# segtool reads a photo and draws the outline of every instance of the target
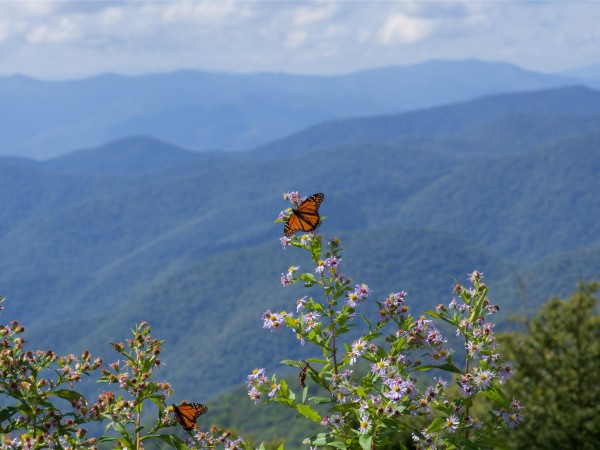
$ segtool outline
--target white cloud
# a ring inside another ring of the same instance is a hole
[[[161,18],[168,23],[191,22],[197,24],[218,24],[236,15],[237,12],[241,11],[241,8],[236,7],[235,3],[230,1],[212,2],[184,2],[168,3],[167,5],[155,4],[153,9],[160,11]]]
[[[45,78],[57,78],[88,75],[102,72],[135,73],[186,68],[222,71],[282,71],[308,73],[327,73],[352,71],[374,66],[409,64],[435,58],[476,58],[488,60],[506,60],[531,68],[545,70],[600,62],[600,2],[464,1],[244,1],[240,0],[114,1],[71,1],[59,0],[7,2],[0,1],[0,44],[0,74],[19,72]]]
[[[284,42],[284,46],[288,48],[297,48],[303,45],[306,41],[308,36],[306,32],[300,31],[294,31],[286,37]]]
[[[51,24],[41,24],[33,28],[27,35],[27,40],[33,44],[44,44],[42,43],[57,44],[66,43],[70,41],[74,41],[80,38],[82,34],[78,26],[75,21],[68,17],[63,17],[56,22]]]
[[[338,6],[334,3],[327,3],[322,5],[306,7],[306,6],[295,9],[292,14],[292,24],[295,26],[303,26],[321,22],[331,19],[334,14],[338,11]]]
[[[401,14],[397,14],[386,20],[379,32],[381,42],[386,45],[395,44],[404,44],[417,42],[427,38],[434,32],[435,28],[434,22],[429,19],[424,19],[406,16]]]

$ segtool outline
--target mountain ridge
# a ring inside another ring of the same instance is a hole
[[[20,77],[0,77],[0,113],[5,119],[0,137],[0,148],[7,154],[44,159],[63,154],[68,150],[91,147],[134,134],[146,134],[184,147],[196,149],[247,150],[323,121],[362,115],[386,114],[465,100],[494,93],[543,88],[573,84],[575,79],[562,76],[536,73],[506,64],[459,60],[373,70],[342,75],[314,76],[279,74],[238,74],[189,71],[134,76],[106,75],[67,81],[44,81]]]

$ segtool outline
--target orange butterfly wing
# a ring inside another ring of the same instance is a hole
[[[173,408],[176,420],[179,422],[183,429],[189,431],[193,429],[196,425],[196,419],[201,415],[205,414],[208,409],[205,405],[197,403],[189,403],[183,402],[178,405],[173,405]]]
[[[319,224],[320,218],[318,211],[320,205],[324,199],[324,194],[320,193],[312,195],[309,197],[295,209],[294,208],[284,227],[284,235],[288,237],[298,231],[309,232],[315,230]]]

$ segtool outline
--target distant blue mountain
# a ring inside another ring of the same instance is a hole
[[[48,82],[20,76],[0,77],[0,152],[5,155],[23,156],[43,159],[57,156],[79,148],[88,148],[133,135],[147,135],[193,149],[246,150],[327,120],[395,113],[470,99],[484,95],[556,87],[581,82],[575,78],[530,72],[509,64],[468,60],[464,61],[433,61],[406,67],[389,67],[336,76],[305,76],[269,73],[241,74],[188,71],[130,77],[115,75],[104,75],[78,80]]]
[[[600,64],[595,64],[573,68],[560,73],[565,76],[578,78],[580,79],[593,81],[600,85]]]
[[[521,149],[514,144],[520,139],[528,139],[540,145],[540,139],[554,139],[581,132],[583,127],[588,131],[600,130],[600,91],[578,86],[554,89],[494,95],[464,102],[390,115],[355,118],[325,122],[300,131],[280,140],[269,143],[257,149],[258,153],[265,157],[303,153],[326,147],[360,143],[384,143],[413,138],[465,138],[474,134],[488,133],[488,143],[502,138],[507,145],[502,149],[497,146],[492,148],[505,154]],[[469,147],[463,145],[461,151]],[[548,123],[556,125],[549,128]],[[492,150],[487,144],[486,149]]]
[[[99,147],[76,151],[60,157],[41,162],[36,167],[55,172],[106,175],[145,175],[163,171],[171,167],[202,158],[202,153],[185,150],[175,145],[145,136],[135,136],[114,141]]]

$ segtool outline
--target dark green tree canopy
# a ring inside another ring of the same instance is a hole
[[[576,291],[567,299],[551,298],[527,324],[525,332],[502,336],[501,344],[508,359],[514,361],[516,374],[511,383],[512,393],[521,400],[527,409],[524,422],[514,435],[514,448],[531,449],[596,449],[600,440],[600,427],[597,420],[600,415],[600,316],[597,309],[598,301],[594,294],[600,286],[598,283],[580,283]]]

